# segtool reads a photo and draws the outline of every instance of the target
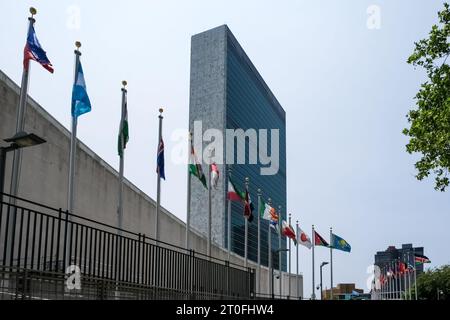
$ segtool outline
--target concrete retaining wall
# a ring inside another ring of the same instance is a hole
[[[70,132],[64,127],[29,96],[26,113],[25,130],[30,133],[34,133],[46,139],[47,143],[39,146],[23,149],[23,153],[18,196],[53,207],[65,209],[67,204],[67,190],[69,162]],[[76,191],[74,210],[78,215],[112,225],[117,225],[118,173],[109,165],[79,140],[77,144],[76,173],[75,185]],[[145,194],[125,178],[124,189],[124,209],[123,228],[137,233],[141,233],[154,238],[155,201]],[[0,70],[0,146],[5,146],[3,139],[11,137],[15,134],[16,113],[19,97],[19,87]],[[161,240],[184,248],[185,242],[185,223],[162,207],[160,217],[160,230]],[[206,253],[206,239],[194,231],[191,237],[191,247],[198,252]],[[297,297],[297,276],[288,277],[283,272],[283,295],[288,295],[288,281],[291,281],[291,297]],[[261,267],[261,292],[268,294],[269,272],[267,268]],[[8,154],[6,166],[5,192],[9,194],[11,173],[12,154]],[[217,246],[212,246],[212,255],[225,260],[228,258],[228,253]],[[231,262],[243,265],[243,259],[233,254],[230,258]],[[303,293],[303,278],[299,276],[300,297]],[[279,294],[279,280],[275,279],[275,294]],[[256,268],[253,263],[249,263],[249,267]]]

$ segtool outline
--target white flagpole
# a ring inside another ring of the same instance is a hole
[[[388,286],[389,280],[387,277],[387,281],[384,281],[386,279],[387,275],[386,267],[384,267],[384,274],[383,281],[383,285],[384,289],[383,290],[383,294],[384,300],[387,300]]]
[[[407,282],[406,269],[404,272],[403,282],[404,282],[403,288],[404,290],[404,298],[402,299],[407,300],[407,292],[406,288]],[[402,263],[404,263],[403,261]]]
[[[411,270],[408,265],[408,300],[412,300],[411,283]]]
[[[231,209],[231,201],[232,200],[228,199],[228,206],[227,211],[228,209],[227,216],[228,220],[227,222],[228,228],[227,226],[228,238],[228,260],[230,263],[231,253]],[[228,176],[229,178],[227,182],[227,193],[228,191],[228,186],[230,183],[231,176],[232,170],[231,165],[228,165]]]
[[[20,132],[24,131],[25,121],[25,117],[27,102],[27,97],[29,78],[29,62],[23,69],[21,87],[20,91],[19,102],[16,119],[16,135]],[[20,148],[15,150],[14,149],[11,175],[10,194],[13,196],[18,196],[19,183],[22,158],[22,151]],[[13,206],[11,209],[11,218],[8,224],[8,230],[15,230],[16,226],[16,209],[14,206],[16,203],[16,199],[13,197],[9,197],[9,203]],[[31,27],[35,21],[34,16],[37,12],[35,8],[31,7],[30,8],[31,17],[28,18],[29,22],[27,33],[27,39]],[[14,232],[10,232],[8,235],[8,243],[13,243]],[[7,257],[12,256],[9,247],[6,250]]]
[[[402,274],[400,274],[399,278],[398,295],[399,300],[402,300]],[[400,268],[398,261],[397,263],[397,267]]]
[[[244,267],[247,268],[248,258],[248,219],[244,214],[245,231],[244,244],[245,242],[244,249],[244,255],[245,259],[244,263]],[[245,179],[245,189],[247,193],[248,191],[249,179],[247,176]]]
[[[258,266],[257,271],[257,285],[256,289],[258,294],[260,293],[261,270],[261,256],[260,251],[261,245],[260,226],[261,220],[260,222],[261,198],[261,193],[262,193],[261,189],[257,189],[258,201],[258,210],[257,215],[258,217],[257,221],[258,225],[257,232],[257,242],[258,240],[257,247],[257,262]]]
[[[289,259],[289,266],[288,270],[289,274],[288,279],[289,279],[288,284],[288,296],[290,299],[291,293],[291,283],[290,279],[291,273],[291,238],[287,239],[289,243],[289,248],[288,246],[289,251],[288,255]],[[289,217],[288,221],[290,227],[291,225],[291,213],[289,213]]]
[[[121,89],[122,93],[121,119],[120,122],[119,135],[121,152],[119,156],[120,156],[119,179],[119,192],[118,215],[118,227],[119,229],[118,234],[121,235],[121,230],[123,227],[123,190],[124,168],[124,154],[125,150],[124,146],[125,144],[125,140],[123,134],[123,129],[125,114],[125,103],[126,99],[127,91],[126,87],[127,83],[126,81],[122,81],[123,88]]]
[[[392,287],[392,276],[390,268],[389,269],[388,285],[387,298],[389,300],[391,299]]]
[[[392,275],[392,300],[396,300],[397,296],[397,289],[396,278],[395,267],[395,263],[393,262],[391,263],[393,272]]]
[[[212,203],[211,199],[212,193],[211,195],[212,190],[211,177],[211,166],[212,150],[209,150],[209,160],[207,166],[208,164],[208,184],[209,182],[208,191],[208,226],[207,230],[208,234],[207,251],[207,256],[211,258],[211,249],[212,219]]]
[[[414,278],[415,294],[415,300],[418,300],[417,283],[416,269],[415,256],[415,250],[413,247],[413,257],[414,273]]]
[[[386,276],[388,272],[389,273],[388,280],[387,286],[388,285],[386,293],[386,298],[388,301],[391,297],[391,273],[389,269],[386,274]]]
[[[394,263],[392,261],[391,263],[391,272],[392,270],[391,279],[391,300],[395,300],[396,296],[394,295],[396,295],[395,288],[396,290],[395,279],[395,272],[393,267]]]
[[[27,102],[27,96],[29,80],[29,62],[23,69],[19,102],[16,120],[16,134],[24,130],[25,122],[25,117]],[[18,195],[19,182],[21,163],[21,157],[22,151],[19,147],[19,149],[15,150],[13,154],[12,173],[11,178],[10,193],[13,197]],[[34,16],[37,12],[35,8],[31,7],[30,8],[31,17],[28,18],[29,21],[27,33],[27,39],[29,34],[30,29],[35,22]],[[12,209],[13,213],[10,226],[15,227],[16,222],[16,217],[15,210]],[[10,203],[15,205],[17,199],[13,198],[10,198]]]
[[[398,273],[398,266],[397,261],[394,261],[394,271],[395,277],[394,275],[395,283],[395,297],[398,301],[399,300],[400,294],[399,278]]]
[[[312,300],[315,300],[315,263],[314,259],[315,241],[315,236],[314,225],[312,225],[312,238],[313,236],[312,245],[312,297],[311,295]]]
[[[157,176],[157,200],[155,216],[155,237],[157,243],[159,240],[159,219],[160,203],[161,183],[161,178],[159,170],[158,169]],[[158,158],[159,147],[162,137],[162,124],[163,118],[162,114],[163,112],[163,108],[160,108],[159,111],[159,117],[158,115],[159,121],[158,141],[157,156]]]
[[[415,294],[415,300],[418,300],[417,283],[417,279],[416,272],[415,260],[414,263],[414,278]]]
[[[330,283],[331,281],[330,288],[330,297],[332,301],[333,299],[333,257],[332,236],[332,229],[330,226]]]
[[[409,295],[408,299],[411,300],[412,300],[411,282],[411,274],[412,268],[410,268],[411,266],[411,258],[410,251],[408,251],[407,257],[408,255],[407,261],[408,259],[408,266],[407,264],[408,270],[408,297]]]
[[[77,116],[72,114],[72,127],[70,149],[69,174],[68,197],[68,202],[67,206],[70,213],[74,213],[74,184],[75,168],[76,164],[75,161],[76,157],[77,123]],[[77,48],[74,50],[75,56],[75,65],[74,84],[77,80],[79,61],[81,54],[79,50],[81,43],[77,41],[75,44]]]
[[[280,222],[282,222],[281,219],[281,210],[282,208],[280,204],[279,207],[279,248],[279,253],[278,251],[279,259],[279,268],[280,292],[280,300],[282,297],[282,265],[281,267],[282,261],[281,240],[282,239],[281,235],[282,231],[282,226]]]
[[[296,235],[297,239],[296,254],[296,272],[297,276],[296,281],[297,293],[297,297],[300,298],[299,287],[299,228],[298,219],[296,222]]]
[[[273,262],[272,255],[272,250],[271,231],[271,220],[269,220],[268,229],[268,263],[269,273],[272,272],[273,272],[272,267]],[[274,289],[272,287],[272,280],[273,274],[270,274],[268,278],[269,286],[269,291],[270,295],[272,293]],[[270,207],[272,204],[271,198],[268,198],[268,203]]]
[[[191,174],[189,169],[190,163],[191,165],[192,142],[192,134],[193,133],[189,132],[188,143],[188,155],[187,176],[187,209],[186,213],[187,215],[186,220],[185,241],[185,246],[186,250],[190,250],[190,223],[191,207],[190,203],[191,193]]]

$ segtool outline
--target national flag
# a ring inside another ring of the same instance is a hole
[[[123,156],[123,151],[126,147],[126,145],[129,140],[128,116],[127,107],[127,97],[125,93],[124,110],[123,122],[122,120],[119,127],[118,144],[118,152],[119,156]]]
[[[399,273],[401,274],[405,273],[405,272],[407,268],[405,263],[403,262],[399,262]]]
[[[263,219],[271,221],[272,216],[276,215],[276,211],[275,208],[272,207],[266,203],[263,202],[261,198],[260,207],[260,217]]]
[[[431,263],[431,262],[428,257],[427,257],[423,255],[418,254],[414,254],[414,259],[416,264]]]
[[[219,178],[219,171],[217,166],[216,163],[212,163],[211,166],[211,180],[210,185],[211,185],[215,188],[213,189],[217,189]]]
[[[245,192],[244,209],[244,215],[250,223],[251,222],[253,221],[253,215],[254,207],[251,199],[250,195],[247,188]]]
[[[282,234],[289,238],[293,240],[294,244],[297,245],[296,235],[294,230],[291,225],[287,223],[287,222],[283,220],[282,223]]]
[[[350,252],[351,250],[351,246],[342,238],[334,234],[331,234],[331,238],[330,243],[331,241],[331,247],[334,249],[341,250],[346,252]]]
[[[23,64],[25,69],[28,68],[29,60],[33,60],[39,63],[47,70],[52,73],[54,72],[53,66],[47,57],[46,53],[41,46],[38,40],[35,32],[33,23],[30,23],[27,38],[26,44],[24,48],[24,57]]]
[[[73,117],[77,118],[79,116],[83,114],[91,111],[91,105],[86,89],[86,85],[83,71],[82,66],[80,61],[78,59],[77,73],[75,76],[75,81],[73,86],[72,95],[72,107],[71,112]]]
[[[207,185],[206,178],[203,172],[202,167],[200,163],[197,158],[194,148],[191,140],[191,150],[189,164],[189,173],[197,177],[206,189],[207,189]]]
[[[322,246],[329,247],[329,245],[315,230],[314,233],[314,242],[315,246]]]
[[[265,204],[261,197],[259,207],[260,205],[260,211],[259,213],[261,218],[269,221],[269,226],[278,232],[277,227],[279,217],[276,212],[275,208],[272,207],[266,203]]]
[[[158,147],[157,160],[157,169],[156,171],[159,175],[159,177],[164,179],[165,180],[164,160],[164,143],[162,138],[162,136]]]
[[[311,241],[308,235],[299,227],[298,226],[297,235],[297,239],[298,243],[308,248],[309,249],[311,249],[312,245]]]
[[[228,189],[227,196],[228,200],[233,201],[245,201],[245,193],[239,190],[230,178],[229,177],[228,185]]]
[[[270,221],[270,227],[277,233],[279,233],[278,222],[273,220],[274,221]]]

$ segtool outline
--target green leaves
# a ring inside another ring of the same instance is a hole
[[[418,299],[437,300],[437,291],[440,290],[439,297],[440,300],[450,300],[450,265],[446,265],[430,270],[429,270],[417,277]],[[414,296],[414,293],[411,295]]]
[[[440,25],[433,25],[428,39],[423,39],[415,43],[415,50],[406,61],[416,67],[422,67],[427,71],[428,80],[422,84],[419,91],[415,97],[417,108],[412,110],[406,115],[411,128],[402,130],[404,134],[410,138],[409,142],[406,146],[407,153],[421,153],[422,157],[415,165],[417,172],[416,179],[422,180],[431,174],[435,174],[435,190],[444,191],[449,184],[450,156],[450,68],[447,59],[450,54],[450,5],[445,2],[443,10],[438,13]]]

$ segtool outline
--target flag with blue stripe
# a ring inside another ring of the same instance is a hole
[[[53,66],[47,57],[46,53],[41,46],[37,38],[34,28],[33,24],[30,24],[28,32],[26,44],[24,50],[24,57],[23,64],[25,69],[27,69],[29,64],[29,60],[33,60],[39,63],[47,70],[52,73],[54,72]]]
[[[80,61],[78,59],[77,73],[75,77],[75,82],[73,86],[72,95],[72,116],[76,118],[77,117],[83,114],[91,111],[91,105],[86,89],[86,85],[83,71],[82,66]]]

